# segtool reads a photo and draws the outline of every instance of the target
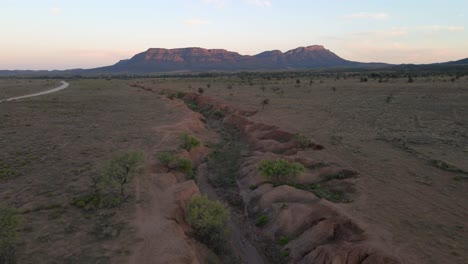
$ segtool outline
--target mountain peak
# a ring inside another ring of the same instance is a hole
[[[156,72],[179,71],[235,70],[288,69],[294,68],[301,69],[328,67],[339,67],[355,65],[355,62],[351,62],[341,58],[321,45],[311,45],[290,50],[284,53],[278,50],[266,51],[253,56],[244,55],[223,49],[206,49],[198,47],[178,48],[173,49],[155,48],[151,48],[146,51],[133,56],[131,59],[122,61],[113,66],[107,68],[125,72]]]

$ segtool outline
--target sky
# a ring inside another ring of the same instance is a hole
[[[177,48],[188,47],[221,48],[247,55],[254,55],[266,50],[278,49],[284,52],[301,46],[322,45],[344,59],[365,62],[410,63],[429,63],[456,60],[468,57],[468,0],[425,1],[377,0],[177,0],[164,1],[150,0],[0,0],[0,69],[42,70],[85,68],[90,68],[110,65],[151,48]]]

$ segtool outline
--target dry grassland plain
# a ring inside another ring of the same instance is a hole
[[[357,78],[337,79],[327,77],[275,79],[252,78],[248,80],[235,77],[203,78],[167,78],[128,80],[69,80],[70,87],[57,93],[13,102],[0,103],[0,172],[9,172],[0,182],[0,200],[2,204],[17,209],[22,219],[19,243],[16,254],[18,263],[87,263],[127,263],[133,244],[137,241],[135,227],[131,225],[137,201],[132,193],[121,207],[105,209],[90,213],[70,205],[73,198],[85,192],[102,165],[116,152],[136,149],[152,156],[151,148],[161,140],[153,127],[172,123],[181,118],[182,112],[169,108],[161,97],[177,91],[196,92],[203,87],[203,95],[216,98],[236,107],[258,109],[252,120],[278,126],[286,130],[307,136],[326,147],[318,154],[312,154],[317,160],[332,157],[342,165],[358,171],[360,184],[353,203],[336,204],[351,215],[369,224],[377,235],[389,240],[403,253],[413,254],[427,263],[465,263],[468,255],[468,179],[468,81],[465,76],[452,83],[447,76],[419,77],[412,83],[402,78],[381,83],[373,79],[363,83]],[[59,82],[54,80],[8,80],[0,80],[0,99],[41,91],[57,86]],[[153,88],[153,93],[130,86],[131,82]],[[261,103],[265,98],[270,100],[263,110]]]

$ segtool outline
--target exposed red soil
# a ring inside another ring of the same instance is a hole
[[[183,99],[196,103],[200,109],[208,109],[212,111],[222,111],[225,115],[223,122],[238,129],[243,137],[250,145],[254,151],[250,157],[246,158],[241,168],[242,178],[239,183],[241,191],[246,207],[246,213],[253,218],[263,215],[268,217],[268,223],[262,229],[264,235],[276,240],[282,237],[287,237],[291,240],[282,248],[289,253],[289,263],[404,263],[394,252],[394,247],[385,243],[376,236],[363,224],[347,215],[340,207],[326,200],[318,198],[315,194],[286,185],[275,187],[266,180],[258,171],[258,164],[260,160],[280,158],[301,163],[309,169],[295,183],[316,183],[327,182],[328,187],[350,192],[355,192],[354,185],[359,183],[356,179],[357,175],[352,169],[342,168],[333,161],[327,162],[322,160],[318,162],[299,155],[301,150],[293,134],[273,126],[251,121],[247,116],[252,115],[254,111],[241,111],[228,106],[221,102],[195,94],[187,94]],[[320,144],[312,143],[309,148],[319,150],[323,148]],[[330,177],[338,174],[342,177]],[[257,188],[252,191],[252,186]]]

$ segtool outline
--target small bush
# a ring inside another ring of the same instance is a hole
[[[15,252],[18,236],[17,228],[20,225],[21,219],[18,215],[18,213],[16,210],[9,208],[0,205],[0,263],[15,263]]]
[[[290,240],[289,239],[287,236],[281,236],[278,241],[278,243],[282,246],[284,246],[289,243]]]
[[[178,159],[177,162],[177,168],[181,171],[188,174],[192,172],[192,161],[188,159]]]
[[[180,91],[176,93],[176,97],[180,99],[184,97],[186,94],[186,93]]]
[[[97,209],[99,207],[101,198],[98,192],[93,192],[95,193],[88,193],[77,197],[72,200],[71,204],[79,208],[85,209],[86,211],[91,210]]]
[[[165,152],[162,153],[159,153],[156,157],[167,170],[169,171],[174,168],[173,167],[174,162],[177,160],[177,157],[169,153]]]
[[[224,118],[225,115],[224,112],[217,110],[218,111],[214,111],[213,114],[212,114],[215,119],[219,119]]]
[[[188,150],[186,151],[190,151],[192,149],[201,145],[201,141],[196,138],[192,136],[187,134],[183,134],[182,137],[183,142],[182,144],[182,148]]]
[[[200,196],[191,199],[185,209],[185,219],[192,227],[194,236],[200,241],[211,247],[215,250],[218,251],[222,250],[226,242],[229,232],[228,226],[229,216],[229,212],[219,202],[210,200],[205,196]]]
[[[202,88],[198,88],[198,92],[199,94],[203,94],[204,93],[204,89]]]
[[[271,181],[276,185],[290,182],[293,178],[297,177],[300,173],[304,171],[303,165],[299,163],[291,163],[287,161],[282,159],[271,161],[273,160],[263,160],[260,164],[259,169],[263,176],[267,177]]]
[[[265,226],[268,222],[268,217],[265,215],[261,215],[263,216],[260,216],[257,220],[255,224],[257,227],[261,227]]]

